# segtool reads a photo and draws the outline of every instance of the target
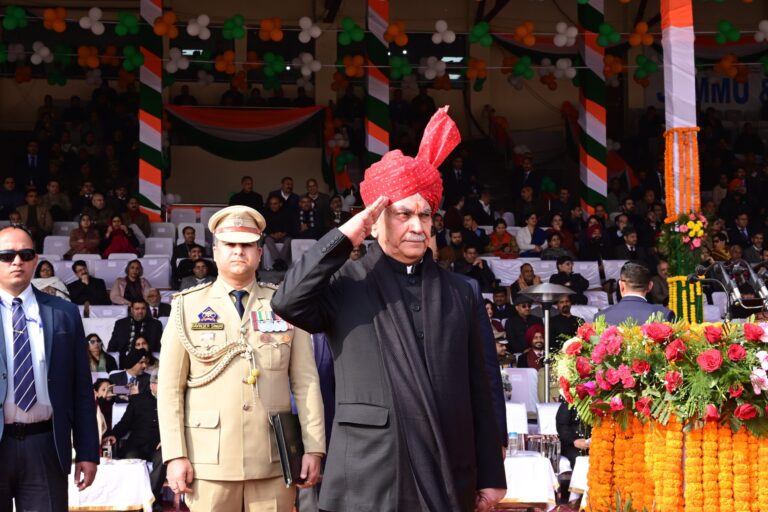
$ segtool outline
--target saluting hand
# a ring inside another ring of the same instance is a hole
[[[371,234],[371,229],[383,211],[389,205],[389,198],[382,196],[372,204],[354,216],[338,229],[351,241],[353,246],[357,246],[361,244],[366,237]]]

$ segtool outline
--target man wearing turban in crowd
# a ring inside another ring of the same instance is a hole
[[[320,509],[335,512],[366,510],[381,512],[489,511],[504,495],[506,483],[488,381],[484,366],[475,293],[462,278],[439,268],[428,250],[433,216],[438,207],[443,187],[437,168],[461,139],[444,106],[431,118],[415,159],[393,150],[368,169],[359,189],[367,208],[319,240],[287,274],[285,281],[273,299],[273,309],[286,320],[311,332],[326,332],[333,355],[336,380],[336,412],[320,498]],[[346,257],[370,234],[376,239],[363,259],[348,262]]]

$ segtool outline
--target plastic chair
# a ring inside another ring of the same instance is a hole
[[[525,403],[506,402],[506,416],[508,432],[516,432],[519,434],[529,434],[528,425],[528,417]]]
[[[190,208],[174,207],[171,211],[169,220],[173,223],[177,225],[181,223],[197,223],[197,214],[195,210]]]
[[[172,240],[176,238],[176,227],[174,223],[168,222],[152,222],[151,225],[151,237],[158,238],[168,238],[172,239]]]
[[[102,258],[100,254],[81,253],[77,253],[72,256],[72,261],[82,260],[86,262],[92,261],[101,260]],[[90,270],[90,264],[89,267]]]
[[[105,348],[107,347],[112,335],[112,332],[117,318],[89,318],[91,317],[82,319],[83,326],[86,336],[92,333],[96,333],[102,340]]]
[[[151,283],[153,287],[160,288],[170,288],[171,284],[171,267],[170,260],[166,258],[157,259],[153,258],[140,258],[144,271],[143,277],[147,279]]]
[[[43,244],[43,254],[54,254],[62,256],[68,252],[70,248],[69,243],[69,236],[60,236],[50,235],[45,237]]]
[[[57,262],[62,260],[62,256],[59,254],[50,254],[40,253],[42,254],[38,254],[38,261],[41,261],[46,260],[50,262]]]
[[[291,239],[291,256],[293,263],[301,259],[302,255],[316,243],[316,240],[312,239]]]
[[[502,370],[508,374],[512,389],[511,402],[521,403],[524,404],[528,413],[536,413],[538,400],[538,377],[536,369],[526,368],[506,368]]]
[[[123,260],[102,260],[93,261],[93,266],[89,266],[90,269],[93,276],[104,280],[107,289],[110,289],[113,285],[117,278],[124,277],[125,275],[125,269],[127,262]]]
[[[556,416],[560,405],[557,401],[552,403],[537,403],[537,421],[540,435],[558,435],[556,424]]]
[[[111,253],[108,257],[109,260],[129,260],[136,259],[138,256],[134,253]]]
[[[155,237],[148,237],[145,242],[145,254],[155,254],[164,255],[169,258],[173,255],[173,239],[169,238]]]
[[[52,235],[59,236],[69,236],[70,232],[78,227],[78,223],[73,221],[59,221],[53,223]]]

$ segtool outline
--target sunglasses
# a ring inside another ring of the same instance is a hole
[[[35,249],[23,249],[18,251],[14,250],[4,250],[0,251],[0,262],[7,263],[11,263],[15,261],[17,254],[21,259],[22,261],[27,262],[31,261],[35,258],[36,254]]]

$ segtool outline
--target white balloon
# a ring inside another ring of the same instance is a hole
[[[554,45],[558,47],[562,47],[566,46],[568,41],[568,37],[564,34],[559,33],[555,35],[554,34],[553,41]]]
[[[301,72],[302,76],[308,77],[311,76],[312,72],[312,70],[307,66],[301,66]]]
[[[443,33],[443,37],[442,38],[444,43],[448,44],[452,44],[456,40],[456,36],[455,32],[449,30]]]
[[[424,77],[429,80],[433,80],[435,79],[437,74],[435,70],[433,69],[427,69],[424,74]]]
[[[39,55],[45,59],[46,58],[51,55],[51,52],[49,48],[44,46],[43,46],[38,53],[39,53]]]
[[[301,64],[301,60],[298,58],[300,57],[294,57],[291,62],[292,66],[297,67],[299,67]]]
[[[573,26],[569,26],[565,33],[568,38],[576,38],[578,35],[578,31],[577,27]]]
[[[189,68],[190,62],[188,58],[186,57],[182,57],[178,60],[177,64],[179,68],[180,69],[185,70]]]
[[[766,37],[766,34],[763,32],[757,32],[754,34],[754,38],[756,42],[761,42],[765,41]]]
[[[105,27],[103,23],[99,21],[97,21],[92,25],[91,29],[93,34],[98,35],[102,35],[105,31]]]
[[[565,75],[568,79],[572,79],[576,77],[577,73],[576,69],[572,67],[569,68],[565,70]]]
[[[92,19],[89,17],[81,17],[79,21],[79,26],[83,29],[87,30],[91,28],[92,23]]]
[[[441,33],[447,31],[448,27],[448,25],[446,21],[441,19],[436,21],[435,26],[436,31]]]
[[[440,76],[446,71],[447,66],[446,62],[442,61],[438,61],[435,67],[438,72]]]
[[[320,61],[316,60],[310,64],[310,67],[311,71],[315,72],[319,72],[322,68],[322,64]]]
[[[305,30],[310,28],[313,24],[311,18],[305,16],[300,18],[298,22],[300,27]]]
[[[93,20],[98,20],[102,18],[103,14],[102,10],[98,7],[92,7],[88,12],[88,17],[92,19]]]
[[[309,29],[309,33],[312,38],[318,38],[322,34],[322,30],[319,26],[315,25],[314,25]]]
[[[167,72],[172,74],[177,72],[179,70],[175,61],[168,61],[165,66],[165,68]]]
[[[42,58],[39,54],[35,53],[30,58],[30,62],[34,65],[38,65],[42,63]]]
[[[188,35],[195,37],[199,35],[201,30],[201,26],[195,21],[191,19],[187,26],[187,31]]]
[[[311,40],[311,36],[308,32],[302,31],[299,34],[298,38],[300,42],[305,44],[310,42]]]
[[[202,40],[207,40],[211,37],[211,33],[209,28],[207,27],[202,27],[200,31],[199,38]]]
[[[433,44],[441,44],[443,41],[443,34],[438,32],[432,34],[432,40]]]
[[[33,51],[36,52],[44,46],[44,44],[40,41],[34,41],[32,47]]]
[[[49,51],[48,55],[46,55],[43,59],[44,62],[47,63],[52,63],[54,59],[54,55]]]
[[[314,58],[313,58],[312,54],[304,52],[300,54],[301,63],[302,62],[308,64],[312,62],[313,62]]]
[[[565,33],[568,28],[568,24],[566,22],[562,21],[556,24],[556,32],[561,33]]]
[[[205,27],[209,26],[210,21],[210,17],[206,14],[202,14],[197,17],[197,23],[202,26]]]
[[[181,56],[181,51],[178,47],[174,47],[170,49],[169,54],[170,58],[173,60],[178,60]]]

